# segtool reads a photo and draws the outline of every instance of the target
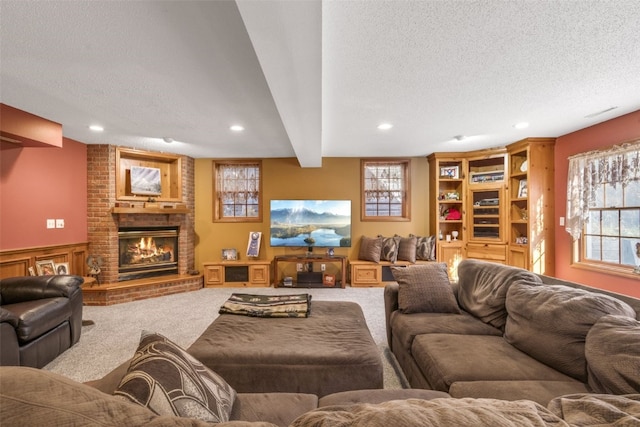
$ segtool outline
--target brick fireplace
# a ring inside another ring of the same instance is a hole
[[[181,158],[182,202],[188,208],[188,213],[173,213],[169,208],[166,213],[114,213],[113,209],[116,205],[116,146],[108,145],[87,145],[88,184],[88,229],[89,253],[104,258],[99,279],[101,285],[95,288],[85,287],[85,304],[104,305],[195,289],[202,287],[202,276],[188,276],[189,270],[194,270],[195,257],[194,206],[194,159],[185,156]],[[156,290],[140,290],[145,279],[123,281],[119,279],[119,230],[129,228],[174,228],[178,229],[177,246],[177,275],[169,273],[164,281],[158,276],[146,281],[152,283]],[[98,288],[109,288],[110,286],[118,296],[115,301],[92,301],[91,293],[98,293]],[[131,204],[142,207],[146,198]]]

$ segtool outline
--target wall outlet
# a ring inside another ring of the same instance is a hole
[[[302,263],[297,263],[296,268],[297,272],[302,272],[302,269],[303,267]]]
[[[565,217],[559,217],[559,225],[561,226],[565,226]]]
[[[64,219],[56,219],[55,223],[55,227],[58,228],[64,228],[65,224],[64,223]]]
[[[326,269],[326,264],[321,264],[321,271],[325,271]]]
[[[47,229],[51,229],[55,228],[55,219],[47,219],[46,222],[46,227]]]

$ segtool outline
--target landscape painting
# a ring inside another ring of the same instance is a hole
[[[297,247],[351,247],[351,200],[271,200],[270,211],[270,245],[276,247],[280,246]]]

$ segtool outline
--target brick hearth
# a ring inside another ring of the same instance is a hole
[[[111,213],[116,203],[116,147],[111,145],[88,145],[87,150],[88,178],[88,228],[89,254],[102,256],[104,262],[101,268],[99,292],[96,286],[86,289],[86,302],[95,305],[105,305],[197,289],[202,287],[202,276],[189,276],[187,272],[194,269],[195,257],[194,207],[195,209],[194,160],[186,156],[182,158],[182,201],[187,207],[190,213],[182,214],[171,213],[151,214]],[[179,226],[178,247],[178,275],[153,277],[152,280],[142,280],[118,282],[118,230],[120,226],[132,227],[143,226]],[[140,204],[144,202],[142,198]]]

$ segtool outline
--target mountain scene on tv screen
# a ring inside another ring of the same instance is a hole
[[[283,208],[271,210],[271,246],[294,246],[351,247],[350,226],[350,215],[341,215],[329,212],[319,212],[305,207],[301,208]]]

